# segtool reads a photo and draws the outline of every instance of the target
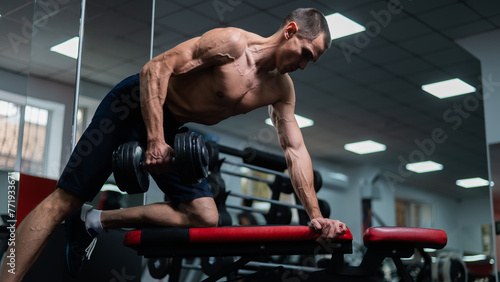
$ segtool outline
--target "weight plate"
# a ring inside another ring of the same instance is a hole
[[[145,163],[145,153],[143,149],[137,141],[130,148],[133,159],[132,166],[133,170],[134,168],[136,178],[135,179],[138,188],[136,193],[143,193],[148,191],[149,187],[149,174],[144,165]]]
[[[116,183],[118,187],[121,191],[126,192],[125,186],[126,182],[124,181],[124,177],[126,177],[123,172],[124,171],[123,164],[123,148],[124,144],[121,144],[113,153],[112,158],[112,162],[113,172]]]
[[[165,278],[167,274],[168,274],[170,269],[169,269],[171,265],[170,258],[152,258],[148,259],[148,269],[150,274],[152,278],[157,279],[161,279]]]
[[[202,171],[202,178],[206,178],[208,176],[209,170],[210,159],[208,149],[206,146],[206,145],[202,136],[199,136],[199,142],[201,150],[201,155],[200,153],[202,167],[201,165]]]
[[[316,193],[320,190],[323,184],[322,180],[322,176],[321,175],[318,171],[314,170],[313,172],[314,178],[314,185],[313,183]]]
[[[175,162],[181,183],[186,184],[191,184],[194,182],[189,179],[189,158],[186,153],[187,149],[186,138],[188,133],[180,133],[175,136],[174,146],[175,158]]]
[[[193,184],[200,183],[202,179],[208,177],[208,166],[209,160],[208,151],[202,137],[192,132],[188,132],[184,133],[180,133],[175,136],[174,146],[175,156],[175,164],[178,170],[179,177],[182,184]]]
[[[145,161],[145,157],[143,149],[140,146],[138,142],[129,142],[120,145],[117,150],[113,153],[113,171],[116,183],[120,190],[128,193],[129,194],[143,193],[147,191],[149,187],[149,174],[143,165]]]
[[[321,199],[317,201],[322,215],[325,218],[329,218],[331,213],[330,206],[325,200]]]
[[[234,262],[234,258],[232,257],[223,257],[219,256],[215,257],[206,257],[206,256],[201,258],[201,266],[203,273],[210,276],[214,275]]]

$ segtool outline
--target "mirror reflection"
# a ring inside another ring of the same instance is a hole
[[[86,7],[85,34],[82,48],[81,69],[81,87],[78,108],[78,115],[80,119],[77,124],[77,134],[81,135],[90,123],[98,105],[106,95],[115,85],[126,77],[139,72],[142,67],[150,58],[151,30],[152,2],[136,1],[122,1],[104,2],[88,1]],[[143,205],[143,195],[124,195],[116,186],[115,179],[111,176],[102,192],[92,202],[97,205],[101,200],[106,198],[110,201],[119,201],[112,206],[126,207]]]

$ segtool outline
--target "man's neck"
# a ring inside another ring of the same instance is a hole
[[[279,35],[279,31],[277,33],[267,38],[265,38],[251,49],[251,54],[252,52],[255,62],[256,66],[259,72],[270,72],[276,69],[276,52],[281,43]]]

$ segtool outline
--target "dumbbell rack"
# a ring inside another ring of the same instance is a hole
[[[229,221],[230,217],[227,211],[227,208],[263,214],[268,224],[291,224],[292,213],[291,209],[297,209],[299,216],[299,224],[306,225],[308,224],[309,219],[304,208],[300,203],[300,199],[294,194],[297,204],[292,204],[280,202],[279,199],[281,193],[290,194],[294,192],[289,175],[284,172],[287,168],[286,161],[284,157],[257,150],[253,148],[247,148],[239,150],[211,142],[206,142],[207,147],[209,154],[210,163],[209,168],[210,174],[207,179],[212,189],[219,212],[221,220],[219,226],[227,226],[232,224]],[[225,190],[225,186],[222,174],[245,178],[267,184],[271,190],[272,194],[271,199],[267,199]],[[228,196],[269,203],[272,206],[268,212],[249,207],[226,204],[225,201]],[[252,170],[269,174],[275,176],[274,180],[270,180],[225,169],[221,169],[222,164],[247,168]],[[330,213],[329,205],[326,201],[319,199],[320,208],[324,217],[329,217]],[[314,186],[317,193],[321,189],[322,181],[321,175],[316,171],[314,171]],[[219,155],[220,153],[241,158],[242,162],[238,162],[227,160],[226,158],[220,159]],[[213,181],[215,177],[218,181]]]

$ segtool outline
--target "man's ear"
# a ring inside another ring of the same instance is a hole
[[[294,22],[291,22],[287,24],[284,30],[284,35],[286,39],[288,39],[292,37],[293,35],[297,33],[298,29],[298,25]]]

